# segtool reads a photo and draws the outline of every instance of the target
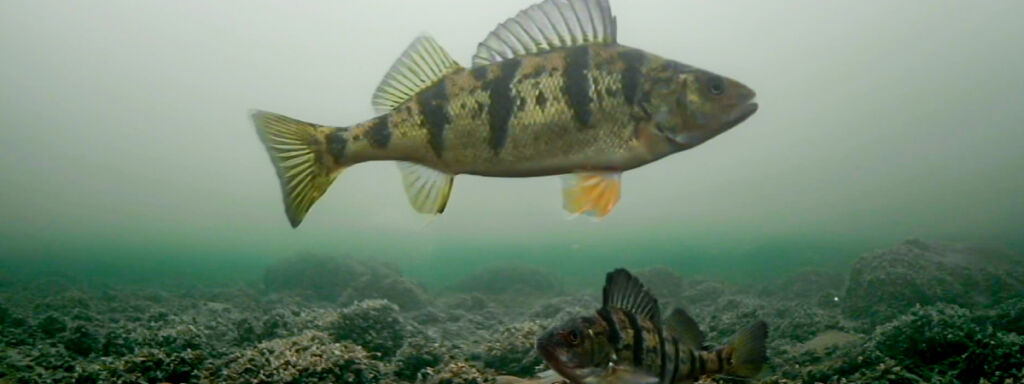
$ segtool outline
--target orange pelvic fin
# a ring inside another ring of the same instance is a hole
[[[582,172],[562,176],[563,209],[574,215],[582,214],[593,217],[603,217],[610,213],[621,197],[621,172]]]

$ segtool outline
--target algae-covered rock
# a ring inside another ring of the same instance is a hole
[[[823,350],[795,349],[772,356],[784,362],[767,382],[773,383],[794,382],[868,382],[913,383],[927,382],[942,383],[976,383],[981,382],[1002,383],[1009,379],[1019,379],[1024,372],[1024,337],[1016,333],[1000,331],[985,321],[988,317],[976,315],[967,309],[945,303],[929,306],[918,306],[892,321],[879,327],[862,341],[837,344]]]
[[[493,384],[495,381],[494,376],[486,375],[478,370],[468,363],[460,361],[455,361],[449,363],[438,369],[428,369],[428,378],[426,382],[429,384]]]
[[[946,303],[972,309],[994,305],[1020,296],[1020,292],[1024,292],[1024,261],[1020,256],[1002,250],[915,240],[909,240],[892,248],[866,254],[857,261],[850,272],[849,281],[842,301],[843,313],[848,317],[877,325],[893,319],[917,305],[926,305]]]
[[[60,316],[51,312],[45,316],[34,325],[36,329],[43,337],[52,338],[66,331],[67,329],[67,322]]]
[[[428,305],[429,298],[419,284],[403,277],[396,265],[377,261],[348,257],[331,257],[312,255],[302,255],[279,261],[266,269],[264,273],[264,287],[268,292],[294,294],[310,299],[347,304],[360,300],[375,298],[385,299],[397,304],[404,310],[415,310]]]
[[[511,265],[500,265],[484,268],[468,276],[455,285],[456,290],[468,293],[479,293],[491,295],[525,295],[556,294],[561,292],[563,288],[562,282],[554,275],[543,269],[531,266],[513,264]]]
[[[635,271],[635,274],[652,293],[658,298],[659,302],[664,308],[678,307],[690,308],[710,304],[726,295],[727,291],[726,287],[721,283],[698,278],[687,279],[671,269],[664,267],[655,267]]]
[[[759,291],[760,295],[782,300],[796,300],[819,303],[820,304],[834,302],[833,298],[841,295],[844,287],[846,278],[843,273],[828,270],[816,269],[804,269],[773,283],[763,285]],[[822,302],[821,298],[827,299]]]
[[[495,334],[484,344],[482,360],[485,366],[503,374],[528,377],[536,373],[537,367],[541,366],[542,362],[534,347],[536,338],[545,330],[541,323],[533,321],[526,321],[505,327]]]
[[[392,369],[388,364],[373,359],[371,355],[358,346],[347,342],[335,343],[324,333],[310,331],[294,337],[273,340],[261,343],[252,348],[237,352],[207,370],[204,381],[227,384],[262,384],[283,383],[287,384],[320,383],[371,384],[385,381]]]
[[[365,300],[356,303],[342,310],[337,317],[329,326],[331,338],[337,341],[348,341],[360,346],[368,351],[379,353],[385,357],[392,357],[402,346],[405,340],[405,327],[400,316],[398,307],[386,300]]]
[[[406,344],[398,351],[395,360],[398,366],[395,374],[399,379],[409,381],[416,381],[429,375],[429,369],[439,367],[446,359],[449,353],[448,349],[440,343],[423,337],[417,337],[408,340]]]
[[[76,324],[69,329],[62,341],[62,343],[65,349],[80,356],[88,356],[100,350],[102,342],[93,329],[83,324]]]
[[[146,348],[133,355],[127,356],[110,365],[102,367],[103,383],[121,384],[136,383],[186,383],[195,382],[200,379],[199,369],[205,364],[208,357],[203,351],[189,350],[174,352],[150,348]]]

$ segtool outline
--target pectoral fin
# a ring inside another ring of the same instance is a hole
[[[562,176],[563,208],[571,214],[582,214],[593,217],[602,217],[608,215],[620,199],[621,189],[620,172],[588,172],[584,173],[576,173]]]

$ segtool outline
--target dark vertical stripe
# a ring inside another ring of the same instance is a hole
[[[695,374],[691,377],[697,377],[702,376],[705,372],[706,367],[704,359],[700,352],[693,354],[695,358]]]
[[[624,311],[630,326],[633,330],[633,362],[635,367],[642,367],[642,365],[644,354],[644,339],[643,330],[640,328],[638,319],[635,314],[629,311]]]
[[[417,103],[421,113],[425,121],[428,134],[428,142],[437,157],[441,159],[444,148],[444,133],[451,120],[447,109],[448,105],[447,86],[446,81],[442,81],[427,88],[417,95]]]
[[[675,336],[671,336],[672,346],[673,344],[674,363],[672,369],[671,377],[668,383],[670,384],[675,383],[677,378],[678,370],[680,363],[679,347],[679,343]]]
[[[391,130],[389,126],[389,120],[388,115],[382,115],[373,120],[373,121],[368,129],[367,136],[368,141],[372,148],[382,149],[387,147],[391,139]]]
[[[486,82],[485,86],[488,91],[490,102],[488,109],[488,118],[489,134],[488,145],[497,155],[506,144],[510,122],[515,108],[516,99],[512,85],[521,62],[517,57],[502,61],[499,65],[500,73],[494,78]]]
[[[584,45],[572,48],[567,52],[563,86],[564,91],[567,96],[574,118],[583,128],[590,128],[593,116],[593,98],[591,93],[593,85],[586,74],[591,65],[591,54],[589,46]]]
[[[646,62],[646,55],[641,51],[633,49],[628,49],[619,52],[618,56],[624,65],[623,71],[620,77],[620,83],[624,98],[630,106],[636,106],[640,100],[642,76],[643,76],[643,68]]]
[[[699,373],[697,371],[698,357],[695,352],[692,348],[687,347],[686,352],[688,356],[686,374],[682,377],[685,379],[690,378],[694,378],[698,377]]]
[[[622,335],[618,324],[608,308],[601,308],[597,313],[600,318],[607,324],[609,329],[608,338],[609,343],[616,349],[622,340]]]
[[[326,136],[326,144],[328,152],[332,155],[335,160],[339,162],[346,156],[347,140],[345,136],[347,129],[336,129],[336,130],[327,135]]]
[[[655,323],[655,331],[657,332],[658,344],[659,342],[658,349],[660,360],[659,378],[659,382],[664,382],[666,371],[666,348],[664,336],[662,331],[659,325]]]
[[[715,372],[720,372],[724,371],[725,367],[725,360],[723,355],[724,349],[720,348],[716,348],[714,352],[716,360],[717,360],[717,371]]]
[[[475,67],[470,70],[471,74],[477,81],[481,82],[486,81],[489,75],[489,66],[484,65],[484,66]]]

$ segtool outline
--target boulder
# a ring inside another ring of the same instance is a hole
[[[454,288],[458,291],[468,293],[477,293],[491,295],[524,295],[528,296],[557,294],[562,292],[563,288],[562,282],[554,275],[542,269],[532,266],[511,264],[493,266],[482,269],[472,274],[456,284]]]
[[[422,286],[415,282],[402,276],[397,266],[389,263],[349,257],[332,257],[307,254],[281,260],[268,267],[264,273],[264,286],[268,293],[280,293],[296,295],[307,299],[334,302],[344,305],[367,299],[385,299],[397,305],[403,310],[414,310],[422,308],[427,305],[429,299]]]
[[[1020,255],[998,249],[916,240],[908,240],[894,247],[864,255],[853,265],[841,303],[843,313],[849,318],[866,322],[870,326],[875,326],[893,319],[918,305],[929,305],[941,303],[953,304],[970,309],[988,307],[1019,297],[1024,290],[1024,264]]]

